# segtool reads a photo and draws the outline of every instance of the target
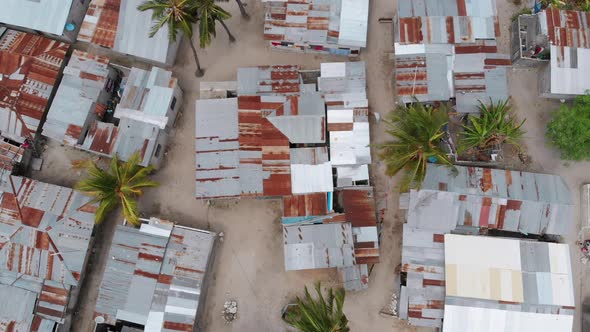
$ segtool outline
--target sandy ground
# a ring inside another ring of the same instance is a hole
[[[163,185],[145,194],[140,201],[142,213],[146,216],[159,216],[174,220],[181,224],[225,233],[225,241],[218,244],[204,315],[200,325],[203,331],[284,331],[288,329],[279,317],[282,306],[301,293],[302,287],[321,279],[326,286],[337,286],[338,278],[334,270],[284,272],[280,219],[281,211],[280,202],[275,200],[250,200],[232,201],[210,205],[194,200],[194,137],[195,105],[200,81],[235,80],[237,67],[274,64],[299,64],[305,69],[318,69],[321,62],[344,61],[344,59],[271,51],[262,39],[263,23],[263,8],[258,0],[246,0],[252,18],[249,22],[241,19],[237,6],[231,0],[226,6],[234,16],[228,23],[239,41],[230,45],[222,28],[218,27],[218,37],[208,49],[200,51],[201,61],[206,70],[205,78],[197,79],[194,75],[195,67],[188,45],[182,44],[174,70],[185,93],[183,112],[172,135],[164,164],[154,178]],[[381,263],[375,266],[370,277],[370,288],[365,291],[347,294],[345,309],[352,331],[429,331],[408,326],[404,321],[379,315],[379,311],[387,305],[394,290],[395,268],[400,264],[401,244],[401,220],[397,214],[397,198],[392,179],[384,177],[384,166],[374,158],[372,169],[373,182],[376,187],[378,200],[388,208],[382,229],[381,246]],[[535,71],[529,70],[514,70],[511,74],[510,88],[518,115],[527,118],[526,128],[528,132],[525,142],[536,170],[563,175],[577,196],[579,187],[589,176],[585,176],[588,163],[564,164],[556,151],[547,147],[544,140],[544,127],[549,118],[549,113],[557,104],[537,98]],[[370,109],[383,115],[394,107],[393,89],[391,79],[392,66],[386,54],[391,51],[391,25],[378,23],[379,17],[393,17],[396,1],[372,0],[371,6],[368,47],[360,58],[367,62]],[[89,276],[83,287],[79,313],[72,331],[93,331],[92,312],[105,261],[97,258],[106,257],[115,223],[119,222],[118,216],[106,221],[97,243]],[[33,173],[33,177],[52,183],[71,186],[79,177],[78,173],[70,169],[71,160],[87,158],[88,154],[51,143],[44,154],[45,163],[42,171]],[[514,7],[502,0],[498,2],[502,25],[501,49],[507,53],[508,20]],[[582,299],[581,282],[588,281],[588,274],[580,265],[576,248],[572,247],[572,261],[575,273],[576,294]],[[229,299],[238,300],[239,318],[230,325],[224,324],[221,314],[223,303]],[[382,124],[372,123],[372,138],[375,143],[387,139]],[[568,242],[576,241],[574,229]]]

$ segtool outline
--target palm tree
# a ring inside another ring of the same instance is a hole
[[[250,17],[246,10],[244,5],[241,0],[236,0],[237,5],[238,4],[242,17],[249,21]],[[229,2],[229,0],[218,0],[216,1],[223,2]]]
[[[386,163],[386,174],[393,176],[403,169],[404,175],[400,184],[400,189],[403,193],[413,187],[419,189],[426,175],[427,163],[434,162],[452,166],[451,161],[441,146],[442,139],[445,133],[444,128],[448,122],[448,106],[444,105],[438,108],[426,106],[416,101],[408,106],[402,106],[396,111],[390,112],[384,121],[387,128],[387,132],[394,140],[381,144],[374,145],[380,150],[379,157]]]
[[[193,24],[197,22],[196,12],[196,8],[199,2],[192,0],[148,0],[139,5],[137,9],[141,11],[152,10],[152,20],[154,23],[148,35],[152,38],[164,25],[168,26],[169,37],[172,42],[176,41],[177,35],[181,30],[189,41],[197,67],[196,76],[201,78],[204,74],[204,70],[201,67],[195,46],[192,40],[193,32]]]
[[[324,297],[321,290],[321,285],[319,282],[315,284],[315,289],[317,293],[317,299],[312,298],[306,286],[304,299],[297,297],[296,304],[292,309],[288,311],[284,319],[287,323],[303,332],[349,332],[348,321],[343,312],[343,306],[345,298],[345,292],[343,288],[338,289],[334,292],[332,289],[328,289],[327,298]]]
[[[521,148],[519,141],[523,136],[525,132],[521,129],[526,120],[524,120],[519,123],[510,111],[509,99],[495,103],[490,98],[490,105],[485,105],[481,101],[478,108],[480,112],[479,116],[469,115],[469,125],[462,125],[464,130],[461,136],[461,150],[477,149],[484,150],[504,144],[509,144],[514,146],[520,150]]]
[[[81,165],[87,169],[89,177],[78,182],[75,187],[77,190],[94,197],[92,201],[99,204],[96,214],[95,222],[99,223],[103,220],[107,213],[111,211],[119,205],[123,207],[123,215],[127,221],[136,226],[140,224],[136,198],[143,194],[143,188],[154,187],[159,184],[146,178],[154,168],[152,166],[146,167],[137,166],[141,162],[139,153],[134,153],[126,162],[120,163],[116,155],[112,159],[108,170],[104,170],[97,166],[95,162],[91,161],[86,162]]]
[[[218,20],[221,23],[229,36],[230,42],[234,42],[235,38],[231,33],[224,20],[231,18],[231,14],[215,3],[215,0],[198,0],[197,9],[199,25],[200,47],[204,48],[211,43],[212,37],[216,37],[216,29],[215,25]]]

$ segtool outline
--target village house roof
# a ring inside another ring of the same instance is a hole
[[[0,22],[52,34],[59,35],[63,34],[72,5],[73,0],[32,1],[10,0],[4,0],[2,3],[2,9],[0,12]]]

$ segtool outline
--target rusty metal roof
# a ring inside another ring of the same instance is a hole
[[[340,55],[357,56],[361,47],[365,47],[367,35],[369,0],[335,0],[330,2],[319,0],[307,0],[303,1],[293,0],[283,1],[263,0],[265,8],[264,38],[270,41],[271,46],[296,51],[310,53],[324,53]]]
[[[192,330],[203,304],[202,294],[212,259],[212,254],[215,237],[215,233],[174,225],[170,222],[153,217],[139,229],[122,226],[118,226],[111,248],[104,276],[99,291],[95,315],[104,317],[107,324],[115,325],[117,320],[138,324],[151,331]]]
[[[61,82],[48,113],[43,130],[43,135],[68,145],[73,146],[77,145],[88,117],[96,110],[98,100],[105,86],[109,72],[108,66],[109,58],[93,55],[75,49],[65,69]]]
[[[327,193],[313,193],[311,194],[283,196],[283,217],[298,217],[321,216],[328,214]]]
[[[590,48],[590,13],[586,12],[569,10],[547,9],[540,14],[543,19],[542,29],[546,32],[552,45],[563,47]]]
[[[508,98],[507,75],[507,66],[512,65],[509,56],[497,54],[496,38],[500,36],[499,23],[497,15],[495,0],[477,1],[455,0],[440,2],[408,1],[398,1],[399,17],[395,36],[396,80],[397,93],[402,102],[410,104],[415,98],[422,102],[437,101],[447,101],[456,97],[456,110],[465,113],[478,112],[479,101],[496,101]]]
[[[0,173],[3,169],[11,173],[14,164],[19,163],[22,159],[25,150],[20,147],[4,141],[0,139]]]
[[[54,84],[57,78],[69,44],[55,41],[36,35],[6,29],[0,37],[0,74],[3,79],[0,82],[0,131],[2,135],[22,143],[25,138],[32,138],[37,130],[40,121],[46,110],[49,97],[53,89]]]
[[[78,286],[82,274],[94,223],[95,205],[90,204],[90,198],[70,189],[4,173],[0,178],[0,284],[5,284],[32,292],[38,298],[32,311],[40,318],[30,316],[28,322],[39,331],[44,331],[56,323],[63,323],[70,298],[70,288]]]

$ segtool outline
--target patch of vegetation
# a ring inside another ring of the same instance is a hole
[[[374,145],[380,150],[379,157],[385,162],[387,175],[393,176],[401,171],[405,172],[398,189],[403,192],[413,188],[419,189],[426,175],[426,170],[428,162],[435,162],[452,167],[452,163],[442,146],[442,140],[445,134],[445,127],[448,122],[448,105],[443,105],[437,108],[421,104],[417,101],[409,106],[402,106],[391,112],[385,117],[384,122],[387,128],[387,132],[394,140],[381,144]]]
[[[312,298],[306,286],[304,297],[302,298],[297,297],[296,301],[296,305],[288,310],[284,319],[287,323],[302,332],[349,332],[348,321],[343,312],[343,306],[345,298],[345,291],[341,288],[336,290],[328,289],[326,298],[322,293],[321,286],[319,282],[314,285],[318,297]]]
[[[523,8],[522,8],[517,12],[511,16],[511,22],[513,22],[517,20],[519,16],[524,15],[531,15],[532,13],[532,9],[530,8],[525,7]]]
[[[576,98],[571,106],[561,105],[560,109],[554,112],[552,118],[547,127],[547,135],[552,145],[558,148],[561,152],[561,158],[565,160],[590,160],[590,95],[584,95]]]

